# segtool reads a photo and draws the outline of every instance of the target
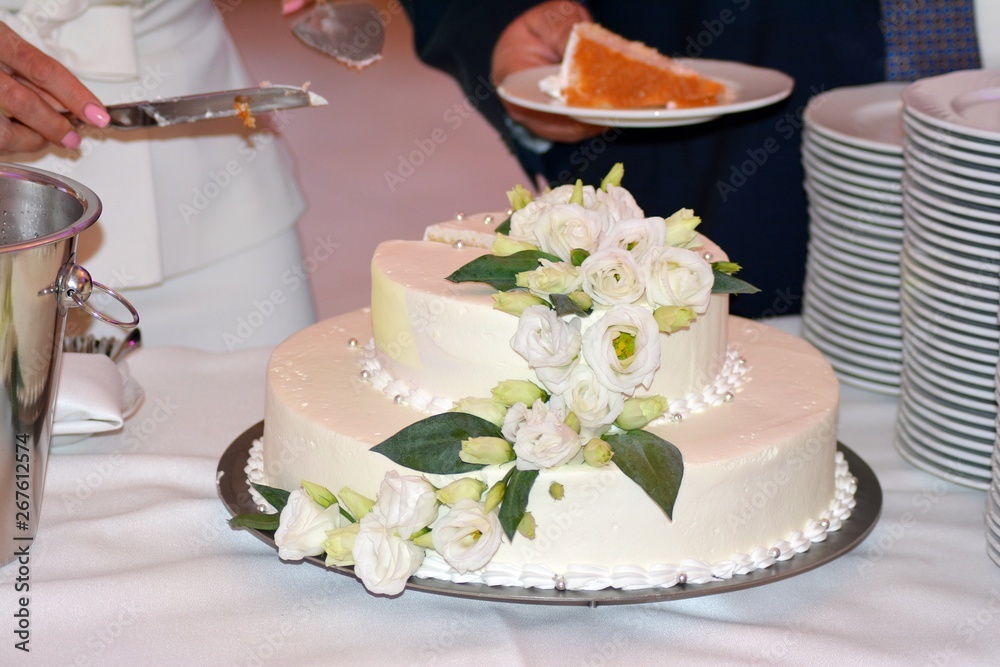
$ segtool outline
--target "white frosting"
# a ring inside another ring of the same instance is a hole
[[[518,318],[493,308],[496,289],[481,283],[452,283],[441,279],[484,253],[482,249],[416,241],[390,241],[379,245],[372,262],[373,299],[372,310],[375,343],[383,369],[403,387],[419,388],[431,396],[452,400],[473,396],[485,397],[496,384],[507,379],[535,380],[534,374],[520,355],[509,346],[518,326]],[[728,295],[713,295],[706,313],[698,316],[688,328],[660,337],[661,366],[647,394],[663,396],[669,400],[683,399],[715,382],[726,360]],[[708,245],[702,251],[710,253],[715,261],[727,258],[715,245]],[[583,319],[583,331],[600,320],[600,307],[589,317]]]
[[[450,581],[456,583],[474,583],[498,586],[551,589],[563,587],[567,590],[598,590],[610,587],[623,590],[655,588],[668,588],[683,582],[689,585],[720,581],[769,567],[776,562],[789,560],[797,554],[807,552],[812,544],[825,541],[829,533],[838,531],[856,505],[857,479],[850,474],[843,453],[836,452],[835,494],[828,507],[818,518],[807,521],[805,527],[768,547],[758,547],[745,554],[738,554],[728,559],[711,563],[689,559],[679,564],[655,564],[647,568],[627,565],[610,568],[585,564],[570,564],[563,573],[542,565],[528,564],[521,566],[492,562],[481,570],[461,573],[451,567],[434,550],[429,550],[414,577]],[[262,439],[253,441],[246,469],[250,481],[259,479],[264,475],[261,455]],[[248,482],[252,495],[266,506],[270,512],[274,511]]]
[[[804,341],[755,322],[730,317],[731,345],[752,364],[754,377],[732,401],[677,423],[668,422],[649,429],[680,448],[686,467],[671,522],[638,486],[612,465],[597,470],[579,462],[541,472],[530,494],[529,507],[538,524],[535,541],[518,536],[502,545],[483,576],[487,582],[507,581],[515,570],[523,585],[552,586],[552,572],[570,576],[566,586],[586,587],[612,572],[628,584],[641,581],[641,569],[662,586],[671,580],[671,568],[682,569],[691,581],[719,575],[719,567],[694,568],[688,562],[717,563],[732,560],[734,554],[749,554],[732,567],[733,572],[750,571],[765,562],[755,547],[788,541],[781,551],[791,553],[817,532],[808,519],[823,516],[834,496],[834,459],[838,389],[836,379],[823,357]],[[368,449],[424,416],[410,407],[393,403],[361,378],[358,366],[361,349],[347,345],[350,339],[366,340],[371,334],[369,312],[362,309],[304,329],[277,348],[269,365],[266,389],[264,454],[266,484],[291,489],[305,479],[325,486],[335,492],[346,486],[373,498],[387,470],[401,468]],[[487,484],[496,481],[506,470],[494,467],[480,473]],[[564,498],[556,502],[547,492],[552,481],[564,485]],[[443,476],[427,476],[439,487],[450,479]],[[805,537],[789,539],[799,530]]]
[[[650,423],[654,426],[663,423],[667,420],[676,421],[732,399],[747,378],[749,367],[735,349],[729,349],[723,369],[714,381],[701,389],[681,398],[669,401],[664,416]],[[437,414],[451,410],[456,402],[444,397],[437,397],[419,387],[411,387],[404,382],[396,379],[384,368],[373,340],[364,347],[360,356],[361,377],[391,400],[403,403],[416,410],[430,414]]]

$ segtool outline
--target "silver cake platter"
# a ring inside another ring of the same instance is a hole
[[[838,442],[838,450],[843,452],[852,475],[857,479],[856,506],[850,518],[843,522],[840,531],[828,533],[826,541],[813,544],[809,550],[786,561],[774,563],[771,567],[729,579],[706,583],[677,585],[670,588],[652,588],[637,590],[622,590],[610,588],[594,591],[553,590],[490,586],[479,584],[460,584],[444,581],[411,578],[406,586],[407,590],[496,602],[582,606],[662,602],[730,592],[771,583],[802,574],[843,556],[861,543],[874,528],[880,515],[882,504],[882,490],[874,472],[857,454]],[[247,486],[245,469],[250,448],[255,440],[262,437],[265,423],[261,421],[249,428],[232,442],[224,452],[217,467],[217,485],[220,496],[228,511],[234,515],[258,512]],[[308,561],[343,575],[355,577],[352,567],[326,567],[323,558],[309,557]],[[250,533],[276,550],[272,532],[241,528]]]

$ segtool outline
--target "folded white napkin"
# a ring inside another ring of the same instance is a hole
[[[136,386],[129,376],[127,367],[122,361],[117,364],[105,355],[93,353],[64,353],[56,402],[51,445],[66,444],[91,434],[120,429],[125,418],[134,408]]]

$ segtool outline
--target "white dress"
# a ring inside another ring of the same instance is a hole
[[[274,344],[315,319],[294,226],[305,206],[283,143],[270,131],[248,131],[236,120],[230,119],[160,129],[119,132],[82,128],[83,143],[78,155],[60,148],[0,158],[45,169],[75,179],[95,191],[105,207],[100,222],[80,237],[78,260],[98,281],[123,292],[140,312],[144,340],[156,344],[182,344],[220,351]],[[0,0],[0,18],[30,41],[66,64],[106,104],[253,86],[212,0]],[[267,119],[277,131],[295,115],[293,111]],[[109,316],[125,316],[106,303]]]

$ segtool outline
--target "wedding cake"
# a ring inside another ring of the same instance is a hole
[[[727,315],[730,293],[751,290],[721,249],[697,233],[694,213],[685,209],[665,219],[644,214],[613,172],[600,187],[563,186],[534,198],[519,187],[509,193],[514,213],[494,232],[507,215],[471,216],[429,228],[425,241],[386,241],[372,258],[372,307],[335,317],[294,334],[274,351],[267,373],[264,435],[251,452],[247,475],[266,510],[273,512],[279,556],[288,560],[325,554],[327,565],[350,566],[372,593],[400,593],[410,576],[502,586],[566,589],[636,588],[690,585],[746,574],[809,549],[850,514],[855,483],[836,447],[838,383],[823,357],[807,343],[763,324]]]

